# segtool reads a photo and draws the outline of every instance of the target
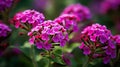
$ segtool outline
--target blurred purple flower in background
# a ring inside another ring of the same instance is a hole
[[[118,10],[118,9],[120,6],[120,0],[93,0],[91,4],[90,3],[91,9],[92,10],[93,10],[94,15],[95,13],[102,14],[106,14],[110,11],[113,10],[114,11]]]
[[[6,41],[10,34],[12,30],[11,31],[10,27],[4,24],[3,23],[0,19],[0,56],[3,56],[4,52],[9,45],[10,44]]]
[[[39,11],[43,11],[46,7],[48,2],[48,0],[34,0],[33,5],[34,8]]]
[[[51,49],[52,43],[56,43],[60,44],[61,47],[63,47],[66,43],[68,40],[68,35],[65,28],[61,25],[56,22],[50,20],[46,20],[48,21],[44,21],[43,23],[37,25],[35,28],[31,29],[31,30],[28,34],[29,37],[30,35],[30,39],[29,40],[31,44],[35,44],[39,50],[40,49],[43,48],[47,50]]]
[[[105,64],[108,63],[111,58],[115,58],[116,56],[116,46],[114,42],[111,38],[112,36],[111,31],[106,28],[107,27],[103,25],[103,26],[99,24],[95,23],[97,24],[94,24],[91,26],[86,27],[81,33],[81,39],[82,43],[80,47],[78,48],[82,49],[84,54],[89,56],[90,57],[94,59],[95,58],[105,58],[104,60],[103,60]],[[107,60],[106,58],[107,57]]]
[[[62,57],[63,61],[67,64],[65,65],[71,66],[72,62],[71,63],[71,58],[74,56],[70,53],[66,53],[68,52],[64,53],[63,52]]]
[[[20,49],[16,48],[13,48],[12,50],[14,54],[18,55],[22,53],[21,52]]]
[[[101,13],[105,14],[110,10],[117,10],[120,4],[120,0],[103,0],[105,1],[101,2],[100,7],[101,8],[99,8]]]
[[[2,20],[1,22],[0,20],[0,37],[5,37],[9,34],[8,33],[12,31],[7,25],[3,24]]]
[[[4,11],[6,8],[10,8],[12,6],[13,0],[0,0],[0,11]]]
[[[120,31],[120,20],[118,20],[117,22],[116,20],[115,26],[116,32],[119,33],[120,33],[119,29]]]
[[[91,17],[91,13],[89,9],[89,8],[81,4],[74,4],[70,5],[63,10],[62,14],[73,14],[77,16],[80,20],[81,21],[87,20],[91,19],[92,15]]]

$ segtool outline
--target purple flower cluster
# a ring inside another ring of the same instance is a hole
[[[22,28],[26,28],[27,30],[27,27],[32,28],[41,23],[44,22],[45,17],[44,16],[43,14],[38,12],[34,10],[25,10],[25,11],[17,13],[13,18],[11,21],[11,23],[15,25],[16,28],[20,28],[18,27]]]
[[[31,30],[28,34],[28,36],[30,36],[29,42],[32,44],[35,44],[39,50],[40,49],[42,48],[47,50],[51,49],[53,43],[56,44],[54,43],[60,44],[61,47],[63,47],[66,43],[68,40],[68,35],[65,28],[59,24],[53,21],[49,20],[45,21],[43,23],[39,24],[35,27],[31,29]]]
[[[11,30],[8,26],[2,23],[1,22],[3,21],[0,21],[0,37],[5,37],[9,34],[7,33],[11,31]]]
[[[0,0],[0,11],[4,11],[6,8],[10,8],[12,6],[13,0]]]
[[[91,14],[89,8],[87,8],[87,7],[80,4],[73,4],[67,7],[63,10],[62,14],[73,14],[80,18],[80,21],[83,21],[91,18]]]
[[[94,24],[91,26],[89,26],[82,31],[81,34],[81,39],[82,43],[80,47],[78,48],[82,49],[84,54],[89,56],[90,57],[94,59],[95,58],[103,58],[103,60],[105,64],[109,62],[111,58],[115,58],[116,56],[116,47],[114,41],[111,39],[112,35],[110,31],[110,30],[107,29],[106,26],[103,25],[103,26],[99,24]]]
[[[63,26],[68,30],[71,31],[72,30],[73,31],[77,31],[78,29],[77,21],[78,22],[80,20],[76,15],[72,14],[65,14],[61,15],[54,20],[56,22]]]

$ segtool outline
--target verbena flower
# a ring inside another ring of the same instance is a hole
[[[94,24],[91,26],[86,27],[81,33],[81,39],[82,43],[80,47],[78,48],[82,49],[84,54],[89,56],[89,57],[93,59],[98,58],[103,58],[104,63],[107,64],[110,60],[111,58],[115,58],[116,56],[116,47],[114,42],[111,38],[112,36],[111,31],[106,28],[107,27],[103,25],[103,26],[99,24],[95,23],[97,24]]]
[[[26,11],[16,13],[16,14],[11,21],[11,23],[15,25],[16,28],[20,28],[18,27],[27,29],[29,28],[32,28],[41,23],[44,22],[45,17],[44,16],[43,14],[38,12],[34,10],[24,10]]]
[[[76,23],[80,20],[76,15],[72,14],[64,14],[62,15],[61,15],[54,20],[56,22],[63,26],[69,31],[77,31],[78,29],[78,25],[77,24],[79,23]]]
[[[13,0],[0,0],[0,11],[4,11],[6,9],[11,7],[13,2]]]
[[[60,45],[62,48],[66,43],[68,40],[68,35],[65,28],[61,25],[53,21],[49,20],[46,20],[48,21],[44,21],[43,23],[37,25],[35,28],[31,29],[31,30],[28,34],[28,36],[30,36],[29,42],[32,44],[35,44],[39,50],[40,49],[42,48],[47,50],[51,49],[53,43],[61,44]]]
[[[71,5],[70,5],[63,10],[62,14],[73,14],[80,18],[80,21],[82,21],[86,20],[91,19],[91,14],[89,8],[80,4],[73,4]]]
[[[0,21],[0,38],[3,37],[9,36],[8,35],[8,33],[11,32],[11,29],[6,25],[1,22],[3,21]]]

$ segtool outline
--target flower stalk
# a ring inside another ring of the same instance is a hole
[[[89,58],[88,57],[82,67],[88,67],[89,62]]]
[[[48,67],[51,67],[51,61],[49,57],[48,60]],[[51,54],[51,53],[48,49],[48,54],[50,58]]]
[[[31,45],[31,49],[30,49],[32,62],[34,67],[38,67],[37,62],[35,60],[35,54],[34,47],[35,46]]]

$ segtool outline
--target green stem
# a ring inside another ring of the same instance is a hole
[[[89,58],[88,57],[82,67],[88,67],[89,62]]]
[[[115,67],[119,64],[120,56],[120,49],[118,49],[117,54],[116,60],[114,61],[113,66]]]
[[[114,67],[113,63],[114,62],[110,61],[110,67]]]
[[[51,67],[51,62],[50,58],[49,58],[48,59],[48,64],[49,62],[48,67]],[[48,52],[49,56],[50,57],[51,54],[49,50]]]
[[[48,63],[49,66],[47,67],[51,67],[51,62],[49,58],[48,61],[49,65]]]
[[[120,49],[118,49],[118,52],[116,61],[119,61],[120,57]]]
[[[35,54],[34,47],[35,46],[31,45],[31,50],[30,48],[31,56],[31,57],[33,64],[34,67],[38,67],[37,64],[37,62],[35,60]]]
[[[3,12],[2,13],[2,18],[4,23],[8,25],[10,25],[9,20],[9,12],[7,11]]]

